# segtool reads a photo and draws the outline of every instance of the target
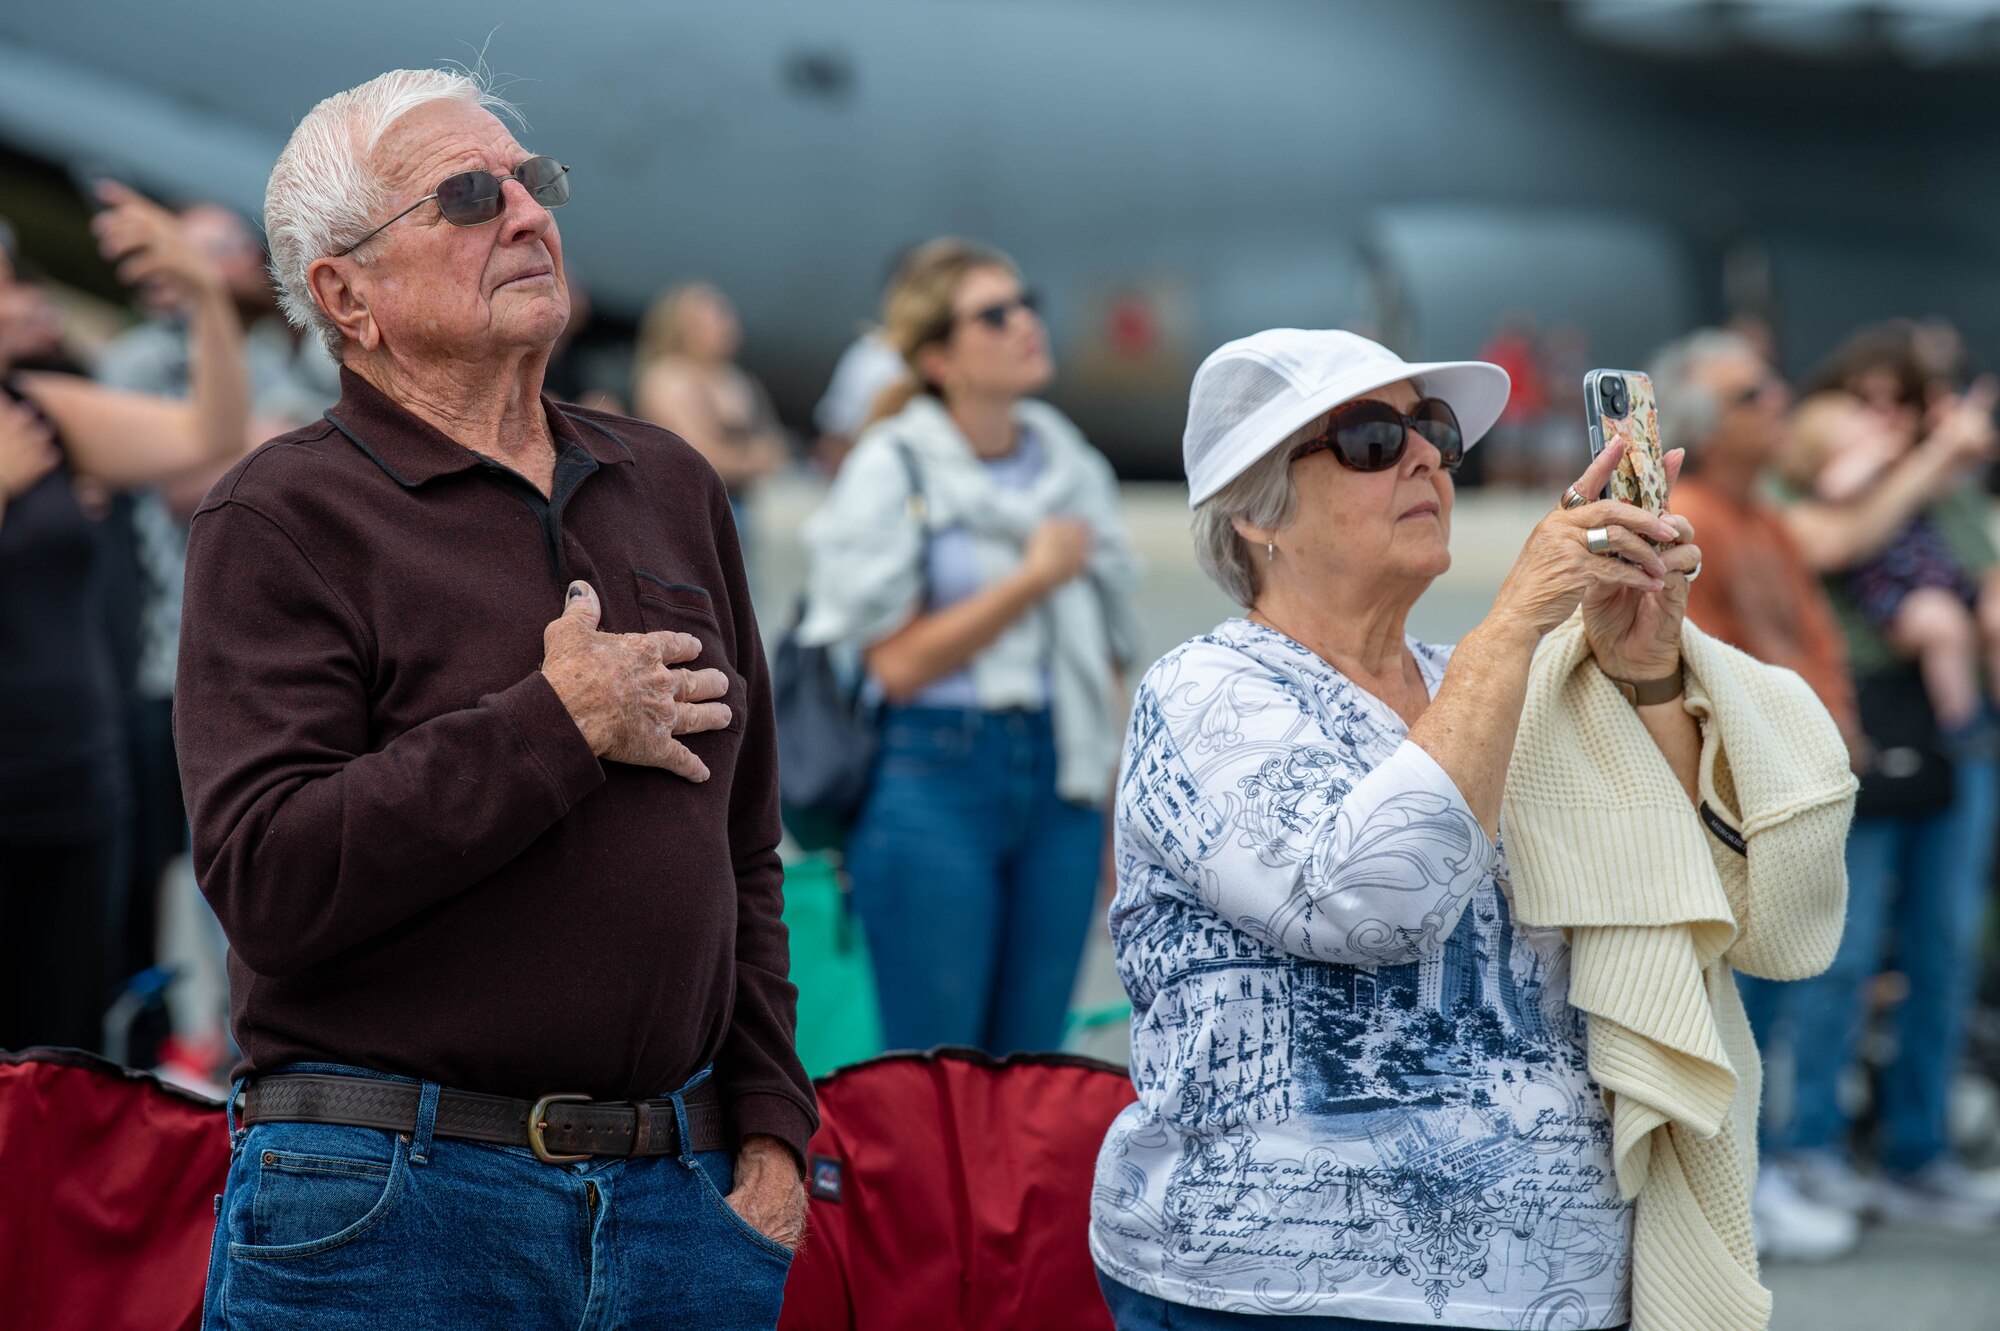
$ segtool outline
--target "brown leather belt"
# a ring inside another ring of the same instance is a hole
[[[541,1161],[557,1163],[597,1156],[644,1156],[678,1154],[681,1149],[673,1102],[667,1098],[637,1102],[592,1100],[584,1095],[556,1094],[531,1101],[449,1089],[440,1092],[433,1135],[492,1144],[530,1148]],[[401,1133],[415,1132],[422,1089],[420,1084],[340,1075],[293,1073],[260,1077],[245,1090],[241,1123],[297,1122],[366,1127]],[[728,1145],[720,1099],[712,1081],[683,1096],[693,1152],[723,1149]]]

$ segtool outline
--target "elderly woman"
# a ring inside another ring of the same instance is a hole
[[[1454,470],[1507,398],[1505,372],[1485,363],[1411,364],[1351,333],[1275,330],[1224,346],[1194,380],[1185,444],[1198,558],[1248,613],[1180,646],[1151,668],[1138,691],[1115,814],[1119,884],[1111,919],[1120,973],[1134,1004],[1132,1071],[1139,1099],[1113,1123],[1100,1158],[1090,1234],[1104,1289],[1120,1327],[1230,1327],[1263,1313],[1302,1327],[1612,1327],[1629,1317],[1633,1213],[1614,1174],[1613,1118],[1586,1064],[1585,1017],[1571,1006],[1572,953],[1562,930],[1530,926],[1499,844],[1502,800],[1539,643],[1583,605],[1589,659],[1629,697],[1596,680],[1640,749],[1624,756],[1665,784],[1674,831],[1701,840],[1693,803],[1702,736],[1682,697],[1681,625],[1688,581],[1701,560],[1688,523],[1615,502],[1593,502],[1619,458],[1614,444],[1534,529],[1486,617],[1451,650],[1418,642],[1404,632],[1414,602],[1449,565]]]
[[[803,1217],[802,1155],[816,1122],[810,1087],[792,1048],[770,689],[723,484],[695,450],[656,426],[551,401],[541,387],[569,308],[556,210],[571,198],[567,167],[521,146],[494,112],[512,110],[459,73],[398,70],[323,101],[302,119],[271,174],[264,214],[286,313],[340,360],[342,397],[320,422],[270,441],[218,483],[192,522],[176,723],[200,882],[229,938],[234,1031],[245,1055],[231,1104],[234,1155],[217,1216],[205,1326],[772,1326]]]

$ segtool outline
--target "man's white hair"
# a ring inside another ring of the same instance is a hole
[[[294,328],[315,333],[338,361],[344,336],[314,300],[306,277],[311,263],[357,241],[379,223],[390,202],[389,189],[368,161],[386,131],[403,115],[430,102],[457,101],[521,121],[518,109],[491,91],[482,77],[457,69],[394,70],[321,101],[301,120],[276,162],[267,185],[264,214],[271,272],[278,289],[280,307]]]
[[[1699,382],[1699,371],[1713,361],[1749,356],[1762,359],[1750,340],[1731,330],[1704,327],[1679,339],[1656,351],[1645,369],[1653,385],[1658,413],[1658,430],[1663,453],[1684,448],[1692,462],[1720,425],[1725,409],[1712,390]]]

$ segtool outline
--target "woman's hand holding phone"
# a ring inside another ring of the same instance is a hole
[[[1678,667],[1680,627],[1684,620],[1690,575],[1699,571],[1700,554],[1690,522],[1669,512],[1669,495],[1684,462],[1684,450],[1662,454],[1656,401],[1650,376],[1632,371],[1599,368],[1585,377],[1585,407],[1594,458],[1577,487],[1580,494],[1607,493],[1611,500],[1636,506],[1660,517],[1676,535],[1647,543],[1616,529],[1606,554],[1636,565],[1652,576],[1657,586],[1645,589],[1598,582],[1583,597],[1587,636],[1600,668],[1615,678],[1635,680],[1665,677]],[[1602,474],[1607,452],[1617,453],[1603,491],[1582,488]]]

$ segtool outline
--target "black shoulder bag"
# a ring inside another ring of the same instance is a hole
[[[857,818],[871,782],[878,743],[878,709],[864,698],[866,674],[859,670],[851,684],[843,685],[828,647],[801,644],[797,633],[807,606],[803,595],[790,625],[776,647],[772,668],[782,819],[794,839],[808,852],[839,847]],[[920,605],[928,599],[929,526],[920,475],[908,448],[896,446],[909,482],[908,510],[922,533],[919,550]]]
[[[1860,818],[1897,817],[1935,813],[1949,807],[1957,794],[1954,768],[1943,742],[1918,668],[1906,665],[1893,670],[1856,677],[1856,691],[1862,729],[1874,751],[1874,763],[1861,780],[1855,815]]]

